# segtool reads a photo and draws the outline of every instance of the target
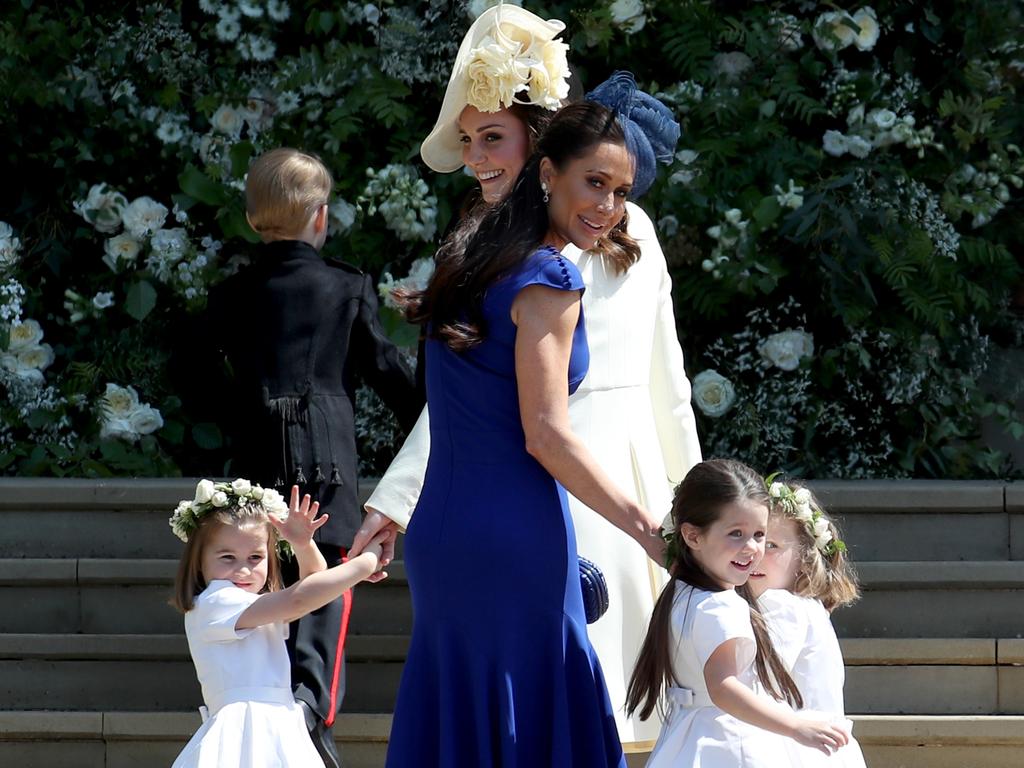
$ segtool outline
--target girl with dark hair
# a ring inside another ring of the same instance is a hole
[[[603,104],[584,102],[563,108],[553,118],[505,200],[467,217],[443,248],[429,286],[409,299],[409,318],[428,325],[426,364],[431,446],[423,488],[406,536],[405,557],[414,611],[413,633],[395,711],[387,763],[389,767],[485,766],[624,766],[624,757],[600,666],[587,636],[573,527],[567,504],[566,489],[627,534],[656,562],[664,556],[659,521],[611,482],[569,425],[567,398],[586,374],[588,355],[580,299],[584,287],[579,271],[559,253],[569,243],[625,260],[636,259],[637,247],[625,231],[625,201],[632,190],[640,160],[629,150],[629,123]]]
[[[703,768],[776,768],[787,747],[778,734],[828,754],[848,743],[847,733],[835,725],[798,716],[780,700],[798,708],[803,704],[800,693],[775,650],[755,600],[745,589],[750,574],[763,557],[770,499],[762,477],[744,464],[730,460],[708,460],[694,467],[677,489],[672,510],[674,537],[669,545],[671,581],[657,601],[628,691],[627,710],[649,718],[664,696],[669,705],[661,734],[646,768],[664,768],[694,765]],[[757,684],[775,699],[754,692]]]

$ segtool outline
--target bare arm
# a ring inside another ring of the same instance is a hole
[[[568,370],[573,335],[580,313],[580,298],[578,292],[561,290],[533,284],[520,291],[512,305],[512,320],[518,327],[515,350],[516,369],[521,418],[526,440],[526,450],[575,497],[635,539],[659,563],[663,561],[664,545],[659,535],[660,525],[642,506],[622,492],[602,470],[587,448],[571,430],[568,413]]]
[[[379,544],[370,544],[362,554],[341,564],[307,576],[284,590],[263,594],[242,613],[235,625],[236,630],[248,629],[272,623],[293,621],[336,599],[358,583],[365,580],[377,571],[381,549]]]
[[[705,682],[712,702],[725,712],[749,724],[792,738],[805,746],[820,750],[827,754],[847,743],[848,735],[841,729],[826,722],[806,719],[779,705],[775,704],[756,694],[739,680],[737,666],[737,645],[741,640],[734,638],[723,642],[711,655],[704,667]]]

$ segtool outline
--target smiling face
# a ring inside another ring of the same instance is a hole
[[[547,156],[541,160],[540,179],[548,188],[550,199],[548,210],[550,225],[548,242],[560,249],[570,241],[584,251],[593,248],[599,239],[605,237],[623,218],[634,175],[631,159],[624,145],[607,141],[597,143],[581,157],[570,159],[559,169]]]
[[[729,589],[746,583],[751,573],[763,557],[765,550],[765,538],[768,519],[768,508],[764,504],[745,499],[724,506],[715,522],[702,529],[688,523],[683,523],[681,531],[685,544],[694,552],[694,556],[706,574],[724,589]]]
[[[227,580],[245,591],[257,594],[263,590],[268,578],[268,528],[266,524],[257,524],[240,527],[233,525],[219,524],[210,534],[203,551],[201,562],[201,572],[205,581],[209,583],[214,580]]]
[[[803,548],[799,529],[800,523],[794,519],[773,515],[770,519],[766,540],[764,557],[750,575],[750,589],[756,598],[769,589],[792,589],[801,568]]]
[[[458,119],[463,161],[479,182],[483,199],[491,204],[499,202],[507,195],[527,160],[531,150],[528,128],[524,122],[506,108],[494,113],[484,113],[471,106],[466,106]]]

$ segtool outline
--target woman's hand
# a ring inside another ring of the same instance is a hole
[[[304,495],[300,502],[298,485],[293,485],[291,492],[288,517],[283,520],[272,514],[268,514],[268,518],[281,537],[292,545],[293,550],[307,546],[311,543],[314,532],[324,525],[330,517],[326,514],[316,517],[319,507],[318,501],[313,503],[309,494]]]
[[[829,755],[849,742],[849,735],[845,730],[834,724],[823,721],[809,720],[798,716],[791,735],[793,739],[804,746],[821,751]]]
[[[348,554],[350,558],[360,555],[372,545],[380,548],[379,559],[379,569],[367,580],[371,582],[378,582],[387,577],[387,572],[383,570],[393,560],[399,525],[379,511],[371,510],[367,514],[354,539]]]
[[[652,529],[639,536],[637,540],[643,548],[650,559],[654,561],[657,565],[664,567],[666,560],[666,555],[667,543],[662,536],[660,526],[655,525]]]

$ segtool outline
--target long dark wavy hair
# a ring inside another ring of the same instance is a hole
[[[680,533],[681,526],[686,522],[704,531],[717,520],[726,506],[746,500],[769,506],[770,499],[763,480],[754,470],[738,461],[712,458],[693,467],[676,489],[672,510],[674,539],[670,547],[677,553],[670,570],[672,580],[661,593],[655,605],[644,642],[628,686],[626,708],[629,715],[637,710],[645,721],[659,704],[664,689],[678,684],[673,673],[672,611],[677,581],[700,589],[717,592],[723,589],[701,567],[693,551],[687,546]],[[753,597],[744,586],[735,590],[749,603],[751,622],[756,642],[755,668],[762,685],[778,700],[784,699],[798,709],[803,703],[799,690],[773,647],[765,621]]]
[[[507,198],[493,206],[475,206],[449,237],[438,252],[436,269],[426,289],[400,298],[410,322],[429,324],[429,336],[442,340],[454,351],[465,351],[480,343],[488,335],[482,309],[483,297],[488,287],[511,272],[538,248],[549,231],[550,223],[539,180],[539,165],[545,156],[560,170],[573,160],[583,157],[598,144],[608,142],[625,147],[625,136],[613,113],[602,105],[585,101],[568,105],[556,113],[537,142],[536,149],[524,166]],[[623,271],[639,258],[639,245],[626,233],[627,215],[593,250]]]

